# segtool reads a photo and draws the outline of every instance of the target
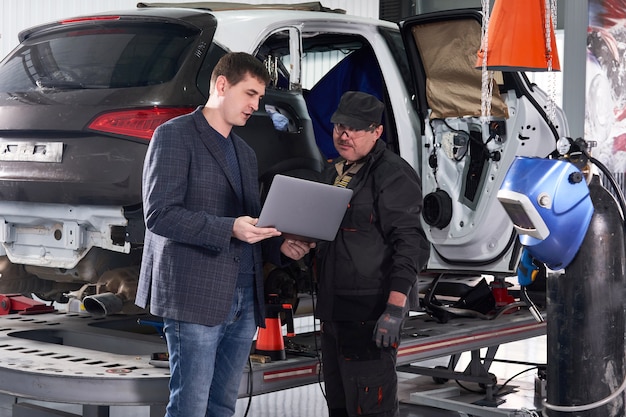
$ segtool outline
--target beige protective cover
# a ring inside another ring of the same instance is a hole
[[[428,104],[432,110],[431,119],[450,117],[481,116],[481,69],[475,67],[477,59],[477,52],[480,48],[481,26],[474,20],[468,19],[455,20],[417,25],[412,28],[412,33],[422,59],[426,75],[426,91]],[[500,96],[496,80],[502,78],[501,73],[495,72],[491,110],[491,116],[498,118],[508,118],[508,108]],[[465,54],[458,53],[465,50]]]

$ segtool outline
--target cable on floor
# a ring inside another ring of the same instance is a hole
[[[247,417],[249,411],[251,407],[251,405],[253,394],[253,373],[252,362],[250,356],[248,356],[249,375],[248,384],[248,390],[249,394],[248,403],[243,417]]]
[[[477,390],[471,389],[462,384],[459,380],[455,380],[455,383],[464,390],[468,392],[477,394],[481,394],[485,393],[485,389]]]
[[[508,379],[501,385],[497,387],[497,389],[493,395],[497,395],[500,391],[502,389],[509,383],[514,379],[522,374],[533,370],[538,369],[538,368],[539,367],[536,366],[529,368],[519,372]]]
[[[316,324],[316,300],[315,296],[316,296],[315,284],[313,280],[313,276],[316,275],[316,269],[314,264],[315,260],[315,255],[312,255],[310,264],[309,268],[311,272],[309,275],[310,281],[311,295],[313,315],[313,336],[316,355],[318,362],[318,366],[319,370],[318,375],[318,384],[321,392],[326,402],[327,399],[326,394],[324,388],[322,384],[322,367],[323,367],[321,355],[321,349],[318,345],[318,339],[316,336],[317,327]]]

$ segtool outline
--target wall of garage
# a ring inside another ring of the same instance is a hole
[[[35,25],[69,17],[104,11],[134,8],[139,0],[100,0],[96,1],[88,0],[0,0],[0,57],[4,58],[12,49],[18,45],[18,33],[22,30]],[[322,5],[326,7],[343,9],[350,14],[368,17],[379,17],[379,0],[321,0]],[[269,3],[299,3],[307,0],[236,0],[232,2],[245,2],[254,4]],[[173,3],[181,3],[189,0],[168,0]],[[155,0],[161,2],[166,0]]]

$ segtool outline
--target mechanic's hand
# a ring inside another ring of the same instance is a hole
[[[385,347],[396,347],[399,345],[400,339],[401,328],[404,316],[403,307],[398,306],[388,303],[385,310],[378,320],[375,327],[373,338],[378,348]]]
[[[281,252],[286,256],[294,260],[298,260],[304,257],[311,249],[315,248],[316,244],[313,242],[307,242],[294,239],[286,239],[282,244],[280,248]]]

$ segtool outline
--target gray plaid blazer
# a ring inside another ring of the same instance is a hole
[[[215,325],[221,323],[230,311],[239,270],[241,242],[231,238],[234,221],[237,216],[238,198],[233,186],[233,178],[228,172],[225,155],[215,143],[223,138],[209,126],[199,106],[193,113],[173,119],[157,128],[150,143],[144,163],[143,182],[143,203],[146,232],[136,304],[158,316],[205,325]],[[233,133],[232,137],[239,161],[241,172],[245,214],[256,218],[260,210],[257,163],[254,151],[239,137]],[[256,300],[264,300],[261,258],[261,248],[258,243],[254,247]],[[258,325],[263,325],[264,311],[256,301],[254,306]]]

